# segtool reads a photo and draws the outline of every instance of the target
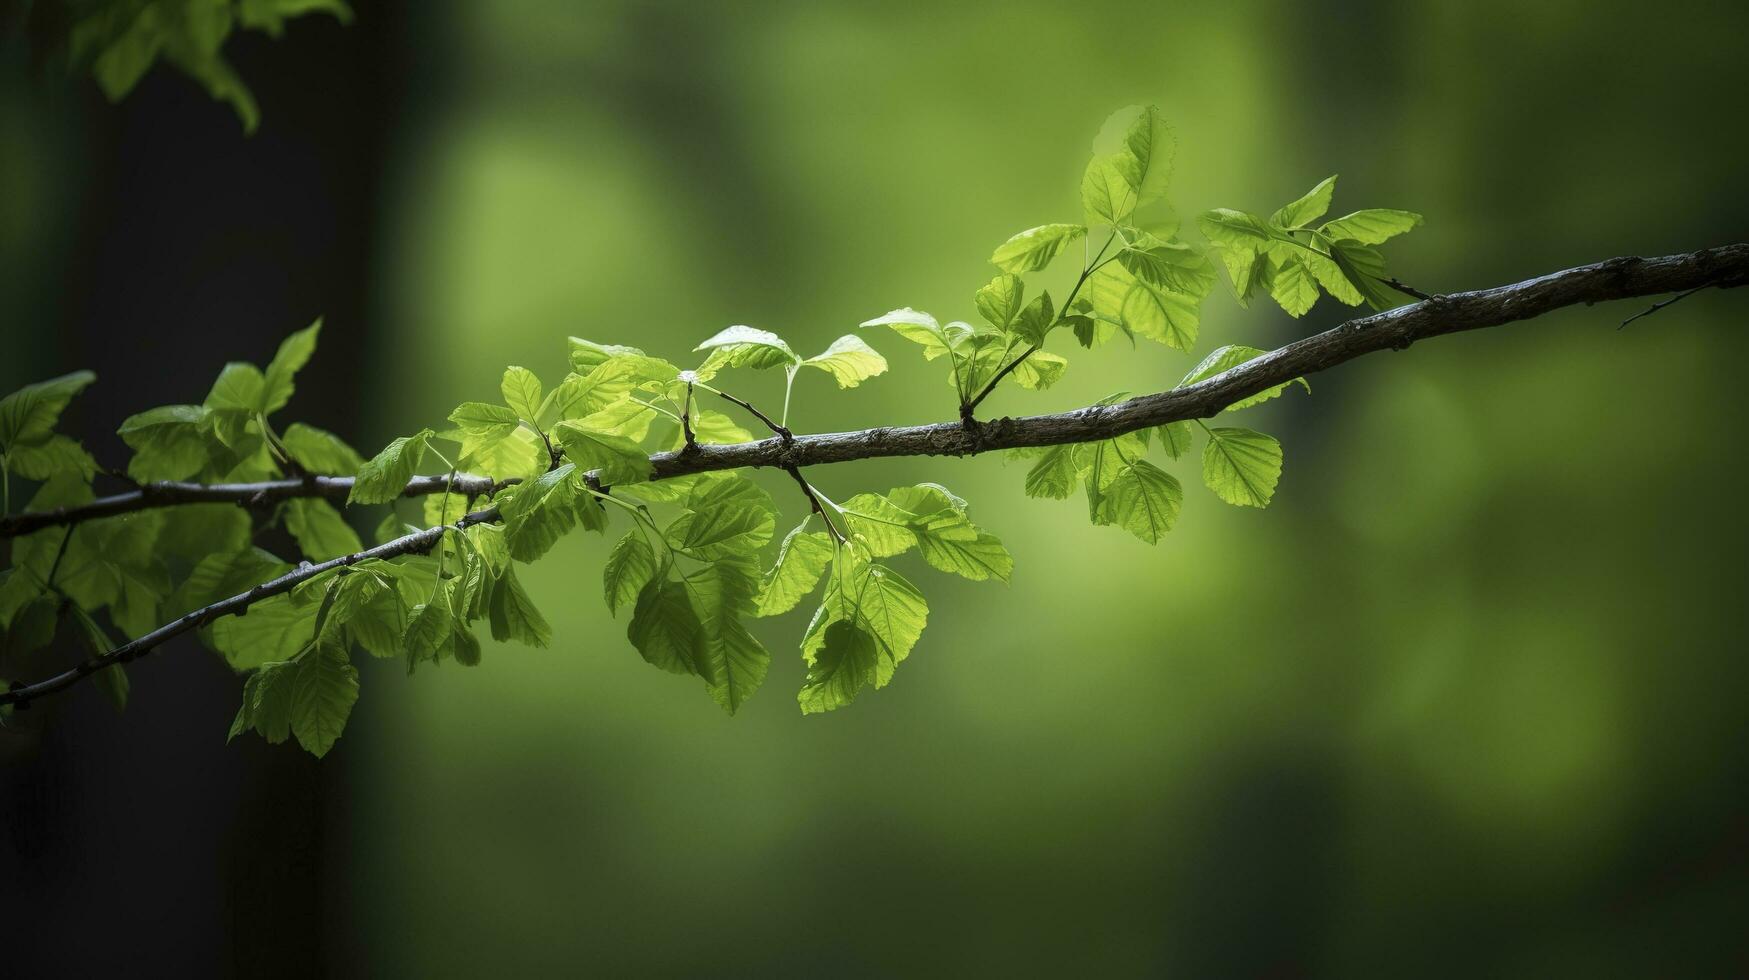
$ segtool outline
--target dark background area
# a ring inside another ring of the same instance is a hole
[[[104,464],[120,467],[127,457],[113,424],[145,405],[200,401],[224,361],[266,362],[284,335],[324,315],[322,370],[301,375],[292,409],[315,426],[357,432],[367,366],[365,334],[381,303],[372,286],[388,129],[407,77],[400,4],[370,3],[349,28],[322,17],[294,21],[281,41],[240,31],[226,50],[273,120],[247,139],[233,113],[181,75],[160,66],[122,103],[111,107],[84,78],[26,74],[9,51],[7,109],[21,114],[4,151],[12,168],[78,168],[71,188],[39,184],[38,197],[0,206],[31,211],[43,226],[5,293],[30,300],[8,307],[4,389],[81,364],[101,379],[70,408],[67,422]],[[327,880],[332,822],[346,819],[343,762],[318,760],[250,738],[227,745],[222,734],[236,708],[239,680],[185,639],[173,643],[133,678],[135,699],[122,717],[100,698],[45,700],[0,736],[0,794],[5,836],[0,851],[0,928],[12,937],[7,973],[13,976],[315,976],[325,972],[330,904]],[[52,656],[70,662],[84,653],[65,631]]]

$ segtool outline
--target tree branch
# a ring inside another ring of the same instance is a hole
[[[0,693],[0,705],[13,704],[24,705],[37,698],[63,690],[89,675],[116,664],[129,662],[148,653],[172,638],[226,616],[240,614],[253,604],[290,591],[301,583],[333,570],[350,566],[369,559],[385,559],[429,551],[447,531],[498,519],[496,506],[468,515],[449,525],[440,525],[411,533],[366,550],[314,564],[306,563],[283,575],[231,597],[192,611],[167,624],[117,647],[105,654],[91,658],[54,677],[28,685],[14,685],[10,690]]]
[[[1000,419],[969,428],[960,421],[762,440],[732,445],[701,444],[651,456],[652,481],[704,472],[751,467],[778,467],[799,480],[801,466],[883,457],[957,455],[1100,440],[1168,422],[1210,417],[1249,396],[1375,351],[1407,349],[1414,341],[1534,318],[1568,306],[1690,290],[1704,286],[1728,288],[1749,284],[1749,244],[1734,244],[1692,253],[1654,258],[1622,257],[1492,289],[1452,294],[1351,321],[1286,346],[1190,386],[1147,395],[1109,406],[1094,406],[1056,414]],[[48,680],[0,692],[0,705],[22,703],[60,690],[101,669],[142,656],[169,639],[284,592],[317,575],[365,560],[429,551],[448,528],[498,520],[494,505],[455,522],[413,533],[359,553],[301,567],[274,580],[198,610]],[[291,480],[247,485],[286,497],[342,494],[352,481],[318,477],[327,484]],[[218,487],[177,486],[192,493],[191,499],[109,506],[106,514],[178,502],[247,501],[247,496],[199,496]],[[447,477],[422,477],[409,484],[407,494],[439,492]]]
[[[53,526],[77,524],[83,521],[141,510],[185,504],[230,503],[253,507],[295,498],[318,497],[344,501],[355,481],[352,477],[313,476],[304,478],[232,484],[203,484],[187,482],[158,482],[141,485],[139,489],[97,499],[85,504],[0,516],[0,538],[16,537]],[[515,481],[496,481],[492,477],[457,474],[453,491],[472,497],[493,494]],[[446,491],[447,476],[415,476],[403,491],[402,496],[415,497]]]

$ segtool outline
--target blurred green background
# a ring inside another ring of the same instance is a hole
[[[1635,304],[1587,309],[1363,359],[1247,415],[1283,440],[1288,458],[1276,504],[1262,513],[1222,506],[1181,463],[1187,499],[1179,527],[1158,548],[1087,522],[1083,503],[1025,499],[1020,465],[998,459],[865,461],[810,473],[834,498],[928,479],[949,485],[1016,555],[1013,586],[973,585],[901,560],[932,602],[928,630],[894,685],[824,718],[796,711],[806,610],[755,626],[777,657],[764,691],[731,720],[694,684],[648,668],[600,603],[600,565],[611,539],[575,536],[524,576],[559,638],[550,651],[488,645],[484,665],[401,676],[393,664],[364,664],[364,695],[333,758],[324,945],[335,973],[440,976],[534,974],[1659,975],[1749,971],[1741,926],[1749,882],[1742,489],[1744,296],[1708,292],[1618,333]],[[1488,287],[1618,254],[1665,254],[1746,238],[1743,5],[1541,3],[582,3],[420,4],[416,45],[386,118],[390,148],[369,256],[376,319],[357,325],[366,413],[344,432],[365,448],[442,417],[459,400],[493,397],[505,363],[561,378],[567,333],[677,358],[731,322],[776,330],[806,353],[897,305],[967,319],[991,249],[1019,228],[1076,217],[1087,146],[1108,111],[1141,100],[1160,104],[1180,136],[1170,200],[1185,215],[1219,205],[1266,212],[1339,172],[1335,213],[1377,205],[1425,212],[1427,227],[1392,245],[1393,270],[1426,291]],[[808,432],[949,419],[955,406],[938,368],[883,332],[891,373],[842,395],[822,376],[799,379],[792,422]],[[993,398],[995,413],[1044,412],[1173,384],[1194,358],[1121,342],[1072,358],[1060,387]],[[1199,354],[1227,342],[1273,347],[1345,318],[1327,298],[1303,321],[1218,291],[1207,303]],[[781,382],[750,375],[731,390],[771,403]],[[796,522],[806,509],[782,479],[767,484]]]

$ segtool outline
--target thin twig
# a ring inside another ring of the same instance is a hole
[[[680,419],[682,426],[684,438],[684,451],[693,452],[699,449],[695,434],[690,422],[690,411],[692,404],[693,384],[688,381]]]
[[[846,537],[834,523],[812,487],[803,476],[799,467],[791,465],[783,467],[798,485],[810,504],[812,511],[821,517],[833,538],[840,544],[846,543]]]
[[[748,401],[723,391],[715,389],[710,389],[725,399],[743,408],[755,416],[775,434],[786,441],[793,441],[793,433],[786,426],[776,422]]]
[[[1620,322],[1617,329],[1621,329],[1638,319],[1649,316],[1698,292],[1711,287],[1715,284],[1708,283],[1685,290],[1677,294],[1670,299],[1655,303],[1646,309],[1630,316]]]
[[[51,527],[160,507],[196,504],[227,503],[249,506],[260,506],[293,498],[318,497],[344,501],[355,483],[353,477],[318,476],[311,478],[223,484],[204,484],[176,481],[146,483],[138,489],[93,500],[85,504],[0,516],[0,538],[14,537]],[[498,481],[488,476],[461,474],[455,479],[456,490],[472,497],[494,494],[517,480]],[[445,476],[414,477],[401,492],[404,497],[417,497],[445,491]]]

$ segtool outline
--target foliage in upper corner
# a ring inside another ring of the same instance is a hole
[[[44,0],[32,6],[29,26],[33,44],[42,53],[59,53],[75,71],[88,71],[111,103],[126,96],[153,65],[162,59],[204,87],[212,98],[231,104],[248,134],[256,130],[261,115],[252,93],[223,55],[223,47],[235,29],[262,31],[275,39],[282,35],[286,21],[311,13],[327,13],[344,24],[352,21],[352,11],[344,0]]]
[[[626,613],[628,643],[659,670],[692,678],[729,714],[737,713],[766,682],[772,658],[752,621],[789,612],[819,594],[800,641],[803,713],[829,712],[886,683],[918,647],[931,607],[911,575],[923,566],[976,582],[1011,579],[1015,562],[999,537],[970,520],[968,502],[934,482],[834,497],[785,463],[807,514],[780,538],[779,504],[765,487],[739,472],[671,467],[716,445],[751,442],[755,423],[785,445],[797,379],[828,374],[839,392],[887,373],[889,362],[858,334],[845,333],[808,358],[773,331],[734,324],[699,342],[687,367],[637,348],[571,337],[559,372],[506,368],[495,400],[461,402],[443,422],[397,437],[367,460],[338,436],[300,423],[278,424],[320,336],[320,321],[287,337],[267,364],[226,363],[200,403],[166,405],[129,416],[117,431],[131,451],[126,480],[232,484],[287,480],[303,491],[282,499],[138,509],[15,536],[0,584],[0,677],[27,675],[65,622],[94,657],[115,649],[110,630],[133,637],[276,581],[272,596],[247,602],[247,614],[189,618],[203,644],[245,678],[232,736],[249,731],[323,755],[336,742],[360,690],[355,652],[417,668],[482,662],[482,636],[546,648],[554,633],[517,574],[579,528],[605,534],[616,518],[625,529],[604,553],[602,589],[611,614]],[[924,361],[945,362],[963,427],[976,433],[975,409],[1005,382],[1045,390],[1063,375],[1068,358],[1046,349],[1063,327],[1084,348],[1122,333],[1188,352],[1196,345],[1219,254],[1242,300],[1261,287],[1297,317],[1325,291],[1343,302],[1388,305],[1399,297],[1374,246],[1420,223],[1410,212],[1371,210],[1324,222],[1335,178],[1264,219],[1237,211],[1207,211],[1199,222],[1209,247],[1183,239],[1164,197],[1176,144],[1155,107],[1135,107],[1108,121],[1081,181],[1079,221],[1043,224],[1008,238],[990,257],[1000,272],[971,295],[977,325],[904,307],[867,321],[920,346]],[[1030,461],[1024,493],[1052,499],[1085,493],[1090,521],[1158,544],[1178,522],[1185,491],[1168,468],[1191,454],[1201,429],[1200,479],[1217,498],[1236,506],[1267,507],[1283,473],[1281,444],[1261,431],[1182,420],[1086,442],[1013,451]],[[94,378],[78,371],[0,398],[0,467],[9,515],[14,477],[35,485],[26,511],[88,504],[103,470],[78,442],[56,431],[63,409]],[[392,551],[365,553],[364,539],[320,476],[352,477],[345,505],[386,508],[373,537]],[[1185,372],[1178,387],[1192,387],[1265,355],[1262,349],[1229,343]],[[783,372],[783,404],[773,418],[739,395],[737,372]],[[278,26],[263,17],[337,5],[290,1],[237,7],[245,26]],[[1077,250],[1081,261],[1060,302],[1037,279]],[[119,707],[129,686],[119,664],[95,673]],[[1238,411],[1283,395],[1293,380],[1228,404]],[[260,543],[276,529],[299,553],[282,557]]]

